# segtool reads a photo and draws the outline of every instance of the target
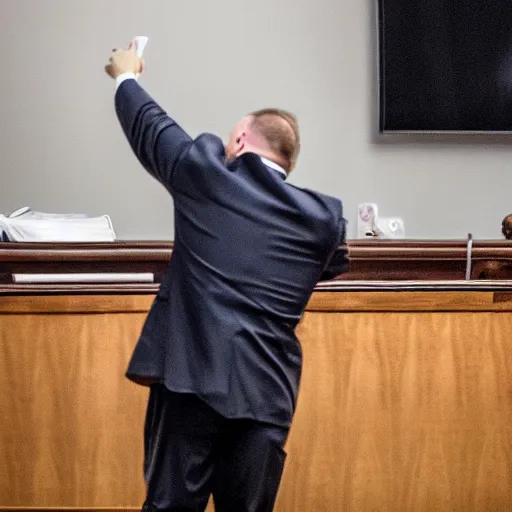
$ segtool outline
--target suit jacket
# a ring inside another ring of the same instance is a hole
[[[247,153],[227,165],[222,141],[214,135],[204,134],[193,140],[173,121],[133,79],[121,83],[116,95],[116,109],[120,123],[134,152],[147,171],[163,184],[173,196],[175,213],[175,242],[167,273],[149,313],[127,371],[127,378],[142,384],[161,382],[172,391],[196,394],[225,417],[252,419],[286,427],[290,424],[295,408],[301,370],[301,349],[294,331],[316,284],[321,278],[330,278],[345,271],[348,261],[346,248],[339,248],[345,241],[345,225],[341,202],[335,198],[288,184],[280,173],[266,166],[257,154]]]

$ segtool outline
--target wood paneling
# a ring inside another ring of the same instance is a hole
[[[313,294],[305,310],[318,312],[403,311],[506,311],[512,310],[512,292],[502,292],[452,291],[439,293],[419,291],[378,292],[343,291],[339,292],[318,292]],[[9,313],[15,315],[34,314],[99,313],[103,314],[118,313],[147,313],[154,299],[154,295],[97,295],[92,295],[8,296],[0,297],[0,313]]]
[[[115,507],[91,507],[87,508],[67,507],[56,507],[37,508],[15,507],[3,507],[0,509],[2,512],[21,511],[30,510],[30,512],[99,512],[140,512],[142,507],[127,507],[123,508]]]
[[[416,311],[420,312],[431,311],[512,311],[512,302],[510,293],[453,291],[440,293],[432,292],[406,292],[320,292],[313,294],[308,306],[308,311],[328,312],[341,311]]]
[[[116,313],[147,313],[154,299],[154,295],[136,295],[132,296],[128,295],[69,295],[67,296],[8,296],[0,297],[0,313],[20,314],[33,313],[64,314],[68,313],[76,315],[82,313],[99,313],[103,314]]]
[[[288,447],[289,457],[279,499],[279,511],[409,511],[413,512],[454,511],[512,511],[512,317],[509,313],[467,312],[445,313],[317,313],[307,312],[298,332],[303,343],[304,369],[298,408]]]
[[[0,506],[49,507],[61,506],[92,507],[127,507],[140,505],[143,499],[142,458],[143,448],[142,435],[147,389],[126,381],[124,374],[138,333],[146,313],[91,314],[70,312],[62,314],[0,314],[0,398]]]
[[[287,446],[288,458],[276,512],[508,511],[512,509],[512,322],[510,293],[474,292],[316,292],[298,329],[304,353],[304,367],[297,412]],[[125,380],[124,372],[153,296],[0,297],[0,431],[0,508],[65,507],[137,509],[143,501],[142,458],[142,433],[147,390]]]

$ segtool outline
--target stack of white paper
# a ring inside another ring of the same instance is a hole
[[[16,273],[12,275],[14,283],[23,284],[74,283],[154,283],[154,273],[99,273],[57,274],[18,274]]]
[[[115,234],[110,217],[106,215],[95,217],[88,217],[83,214],[53,214],[32,211],[28,206],[14,212],[8,216],[0,215],[0,231],[4,240],[22,242],[106,242],[115,241]]]

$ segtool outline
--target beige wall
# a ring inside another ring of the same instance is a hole
[[[387,143],[375,137],[375,65],[376,61],[373,0],[335,0],[145,0],[137,7],[136,0],[0,0],[0,31],[4,68],[0,85],[0,211],[5,213],[24,204],[45,211],[82,211],[92,214],[110,213],[121,239],[172,239],[172,204],[165,191],[138,166],[117,126],[112,103],[112,84],[102,70],[112,48],[123,44],[136,34],[151,36],[146,55],[147,71],[142,84],[192,135],[211,130],[223,137],[241,114],[261,106],[276,105],[294,110],[302,120],[303,154],[291,182],[341,196],[355,236],[355,211],[359,201],[377,201],[382,215],[403,215],[409,237],[461,238],[470,230],[477,238],[498,238],[501,218],[512,209],[512,168],[512,147],[505,138],[492,145],[474,137],[449,141]]]

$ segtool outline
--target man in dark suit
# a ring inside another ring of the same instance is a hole
[[[284,446],[295,409],[301,370],[301,349],[294,331],[317,282],[345,272],[348,264],[342,203],[333,197],[292,186],[285,181],[295,162],[300,145],[297,123],[292,115],[277,109],[262,110],[243,118],[233,131],[226,146],[214,135],[204,134],[193,140],[172,120],[138,84],[135,76],[143,70],[134,48],[113,52],[105,71],[116,81],[115,105],[120,124],[141,165],[167,188],[175,202],[175,242],[167,273],[152,306],[127,371],[127,378],[151,387],[145,427],[145,473],[147,489],[145,511],[203,511],[212,493],[217,512],[272,511],[285,461]]]

